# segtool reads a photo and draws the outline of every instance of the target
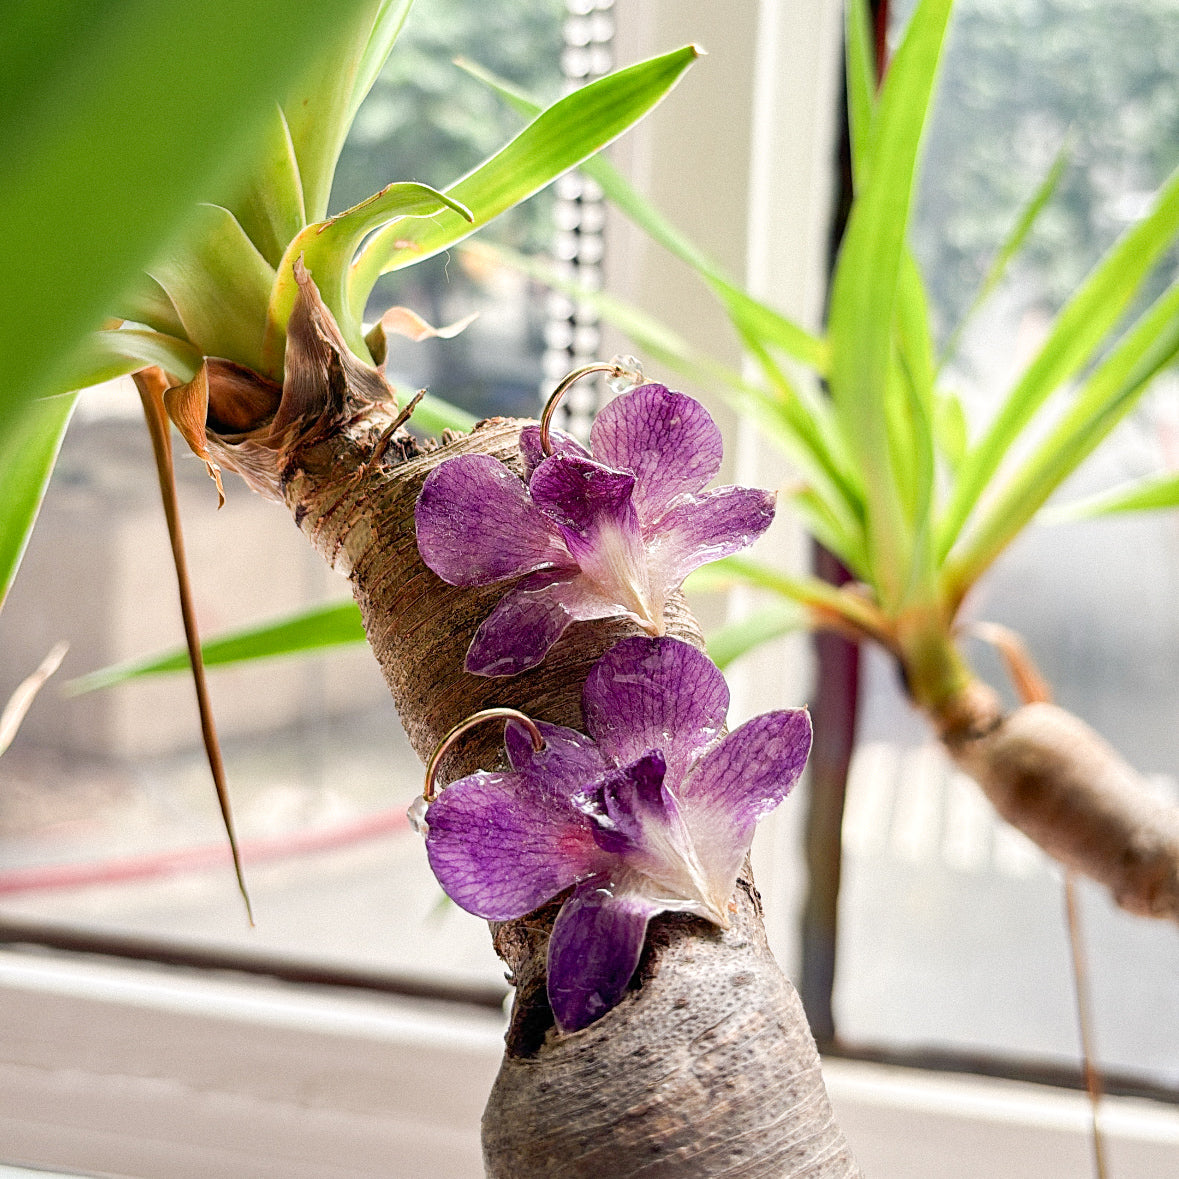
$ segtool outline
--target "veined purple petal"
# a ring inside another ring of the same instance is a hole
[[[521,917],[564,889],[602,868],[603,855],[593,840],[589,822],[569,804],[568,790],[538,791],[532,775],[480,772],[455,782],[440,793],[427,811],[427,852],[432,870],[447,894],[463,908],[490,921]]]
[[[649,921],[663,906],[640,893],[620,891],[603,875],[582,882],[563,906],[553,928],[548,947],[547,995],[560,1031],[571,1032],[584,1028],[618,1004],[639,962]]]
[[[474,454],[455,457],[440,464],[424,481],[415,510],[418,548],[424,562],[447,583],[464,586],[482,585],[546,568],[572,565],[558,528],[533,503],[523,482],[506,466],[490,456]]]
[[[656,384],[647,384],[612,400],[598,414],[591,429],[591,450],[598,461],[636,474],[634,503],[644,531],[678,495],[699,492],[719,471],[722,455],[722,439],[718,428],[702,405],[693,399]]]
[[[757,820],[773,810],[793,788],[803,771],[811,745],[811,722],[806,709],[764,713],[736,729],[692,766],[679,787],[680,810],[700,859],[714,883],[725,879],[729,890],[752,839]]]
[[[666,826],[676,810],[674,800],[663,787],[666,764],[661,753],[653,751],[627,766],[615,769],[602,776],[591,792],[573,801],[592,819],[594,839],[604,851],[623,856],[643,852],[647,842],[645,831],[652,823]]]
[[[587,729],[608,757],[617,764],[627,765],[655,748],[666,758],[668,782],[675,786],[693,760],[720,735],[729,703],[729,693],[722,674],[702,652],[675,639],[636,637],[617,643],[592,667],[583,690],[583,712]]]
[[[671,504],[648,531],[647,551],[652,582],[677,588],[689,573],[703,565],[740,551],[751,544],[767,529],[774,516],[775,494],[761,489],[731,486],[692,496],[685,496]]]
[[[505,727],[504,739],[509,762],[515,771],[535,773],[547,779],[561,778],[560,788],[564,789],[566,798],[574,787],[570,784],[571,775],[577,775],[576,781],[581,782],[591,780],[607,770],[607,763],[595,743],[588,737],[574,730],[540,721],[535,723],[545,742],[545,748],[540,751],[533,750],[531,734],[519,721],[509,721]]]
[[[560,525],[563,540],[584,576],[597,585],[603,598],[619,607],[615,613],[630,613],[642,622],[662,626],[662,598],[653,598],[639,522],[630,498],[636,481],[632,475],[577,456],[560,454],[546,460],[535,470],[529,487],[535,504]]]
[[[467,651],[465,666],[469,673],[493,677],[515,675],[537,666],[573,619],[554,591],[561,579],[542,573],[527,578],[507,592],[477,630]]]
[[[540,426],[525,426],[521,433],[520,448],[525,470],[525,481],[529,482],[536,467],[547,458],[540,446]],[[574,438],[564,432],[554,429],[550,433],[554,453],[563,453],[587,458],[591,457],[588,450]]]

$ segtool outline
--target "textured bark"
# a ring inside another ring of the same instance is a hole
[[[544,957],[556,905],[494,928],[495,943],[517,986],[503,1065],[484,1118],[485,1157],[492,1176],[609,1176],[846,1177],[860,1174],[830,1110],[814,1042],[796,993],[774,962],[766,944],[759,898],[746,871],[738,889],[738,917],[724,933],[703,921],[672,915],[655,919],[635,984],[619,1006],[584,1031],[558,1036],[545,996]],[[515,463],[521,422],[494,420],[424,455],[403,433],[382,440],[390,413],[376,404],[349,405],[347,397],[296,437],[287,431],[255,434],[244,453],[241,439],[212,438],[216,454],[228,466],[247,465],[254,486],[280,494],[303,532],[331,566],[350,578],[369,637],[413,746],[424,760],[450,726],[489,704],[512,705],[539,719],[581,728],[580,693],[590,666],[621,637],[641,632],[625,620],[573,624],[538,668],[513,678],[486,679],[462,671],[467,645],[503,588],[463,589],[448,586],[422,564],[416,549],[413,509],[423,479],[439,462],[456,454],[478,452]],[[458,742],[440,767],[440,782],[502,763],[502,733],[483,725]],[[678,594],[667,608],[669,634],[701,646],[697,625]],[[380,444],[381,462],[368,462]]]
[[[1134,914],[1179,920],[1179,808],[1165,803],[1150,792],[1136,771],[1078,717],[1049,703],[1029,703],[1003,716],[993,695],[977,682],[959,702],[951,722],[943,728],[943,741],[958,765],[978,782],[998,812],[1054,858],[1109,887],[1118,904]]]

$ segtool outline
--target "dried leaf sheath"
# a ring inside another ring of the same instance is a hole
[[[796,994],[767,951],[756,893],[746,877],[738,888],[739,907],[732,930],[722,932],[694,919],[657,918],[639,974],[643,985],[600,1021],[579,1033],[555,1039],[543,984],[545,946],[555,907],[496,928],[496,943],[517,978],[517,999],[505,1060],[484,1120],[488,1173],[513,1177],[654,1174],[650,1164],[664,1159],[665,1174],[680,1176],[851,1176],[859,1174],[829,1108],[812,1039]],[[499,587],[462,588],[448,585],[421,564],[414,533],[414,507],[423,479],[447,456],[482,453],[515,464],[521,423],[496,420],[426,455],[407,436],[395,436],[382,462],[365,466],[395,411],[365,391],[354,401],[327,322],[307,292],[305,309],[320,367],[320,408],[311,410],[309,369],[300,373],[297,386],[305,417],[277,432],[264,422],[248,453],[253,477],[280,492],[303,532],[333,567],[350,578],[374,649],[414,747],[424,759],[451,725],[488,704],[512,705],[537,718],[572,727],[580,724],[580,690],[590,667],[617,639],[641,632],[623,620],[576,624],[557,642],[540,668],[495,681],[465,673],[462,664],[473,633],[494,603]],[[463,738],[442,765],[442,780],[497,763],[503,736],[486,727]],[[668,608],[668,633],[700,646],[699,630],[677,594]],[[212,449],[224,466],[235,468],[242,443],[212,439]],[[272,462],[272,476],[258,469],[263,456]]]

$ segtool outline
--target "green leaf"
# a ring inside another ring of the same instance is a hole
[[[202,204],[195,210],[182,248],[170,251],[151,265],[148,271],[170,298],[185,328],[185,335],[205,355],[231,360],[279,380],[282,374],[264,367],[262,344],[268,304],[276,273],[247,236],[231,212],[220,205]]]
[[[793,577],[750,557],[734,556],[724,558],[692,573],[684,584],[687,592],[714,592],[743,584],[766,590],[807,609],[811,616],[811,625],[821,625],[823,620],[837,619],[869,636],[882,637],[887,629],[884,617],[867,598],[846,589],[840,589],[816,577]]]
[[[967,417],[960,397],[951,392],[936,392],[935,398],[933,422],[934,436],[938,449],[952,470],[956,470],[966,454],[969,441]]]
[[[1044,209],[1054,195],[1068,163],[1069,144],[1066,138],[1043,180],[1019,214],[1008,236],[1001,244],[971,304],[947,341],[937,361],[938,372],[956,354],[963,333],[976,312],[989,298],[1001,281],[1011,261],[1020,251]]]
[[[413,0],[360,0],[353,20],[332,20],[333,7],[324,8],[330,18],[324,22],[325,44],[315,68],[308,71],[282,104],[298,166],[303,189],[303,205],[307,222],[321,222],[327,215],[334,170],[352,120],[376,78],[395,41],[408,14]]]
[[[931,101],[951,0],[923,0],[912,16],[902,42],[885,75],[873,121],[868,174],[860,180],[833,277],[829,316],[830,384],[838,422],[864,481],[870,565],[881,601],[894,608],[909,588],[912,535],[905,519],[889,436],[889,416],[886,401],[893,343],[893,319],[906,256],[906,231],[916,181],[919,147]]]
[[[873,30],[873,21],[867,0],[848,0],[845,11],[846,84],[850,140],[853,174],[858,181],[866,178],[868,153],[878,85]]]
[[[730,281],[708,256],[685,237],[648,201],[634,188],[605,156],[595,156],[581,164],[581,170],[601,186],[605,196],[639,228],[698,273],[720,299],[737,330],[765,343],[771,343],[786,355],[822,375],[829,360],[825,343],[769,306],[755,299]],[[542,109],[537,102],[473,63],[458,61],[463,69],[497,91],[515,109],[530,118]]]
[[[358,608],[351,600],[319,606],[203,641],[201,649],[206,667],[226,666],[281,656],[317,652],[330,648],[364,642],[366,637]],[[179,647],[165,653],[104,668],[71,681],[67,687],[71,693],[79,694],[113,686],[143,677],[189,671],[188,650]]]
[[[977,526],[957,549],[945,572],[947,588],[954,597],[959,599],[1064,481],[1137,403],[1153,378],[1179,357],[1179,283],[1175,283],[1151,305],[1088,378],[1071,407],[989,503]]]
[[[61,386],[63,390],[72,391],[134,372],[146,366],[158,365],[171,375],[183,381],[191,380],[201,366],[201,355],[186,341],[147,330],[122,328],[91,333],[72,355],[71,366],[63,376]]]
[[[1136,481],[1084,499],[1041,513],[1041,520],[1052,524],[1124,513],[1179,508],[1179,473],[1167,473]]]
[[[469,222],[473,215],[460,203],[425,184],[404,182],[392,183],[355,206],[327,220],[307,227],[290,241],[280,264],[269,302],[264,353],[268,371],[281,371],[287,326],[299,288],[294,276],[294,264],[301,255],[326,305],[331,310],[349,347],[359,356],[368,359],[360,318],[352,317],[347,290],[349,271],[359,245],[372,230],[403,218],[430,217],[448,209]]]
[[[113,306],[113,314],[116,318],[145,326],[154,331],[177,338],[184,338],[185,329],[168,295],[153,278],[146,274],[141,274],[133,286],[125,290]]]
[[[1051,393],[1089,361],[1137,293],[1156,262],[1179,233],[1179,170],[1175,171],[1159,194],[1150,214],[1122,235],[1060,312],[1040,350],[1016,383],[987,432],[963,462],[939,528],[938,556],[942,560],[955,543],[968,518],[1010,448]]]
[[[810,625],[810,621],[805,611],[793,602],[778,602],[756,610],[743,619],[726,625],[707,636],[706,642],[708,655],[716,666],[724,671],[739,657],[767,642]]]
[[[36,518],[77,397],[73,394],[37,400],[12,410],[0,420],[0,566],[0,607],[3,602],[15,576]]]
[[[277,104],[265,125],[266,138],[240,192],[231,200],[223,202],[231,211],[255,247],[270,265],[278,268],[287,245],[307,224],[300,171],[285,114],[281,106]]]
[[[109,315],[119,296],[175,233],[194,204],[227,189],[262,140],[262,125],[294,74],[302,73],[321,52],[325,28],[348,25],[371,0],[339,0],[331,5],[291,5],[288,0],[190,0],[181,6],[149,0],[58,0],[51,4],[7,4],[3,23],[0,80],[0,220],[5,240],[0,256],[0,410],[59,386],[73,345]]]
[[[417,432],[434,437],[441,435],[447,429],[462,433],[469,432],[475,424],[476,420],[474,416],[431,394],[426,394],[418,404],[408,424]]]
[[[474,213],[471,223],[449,210],[434,218],[378,231],[365,247],[354,268],[351,286],[351,306],[358,319],[378,276],[439,253],[537,191],[624,132],[664,97],[700,52],[692,45],[603,77],[565,97],[541,114],[503,149],[445,192]]]

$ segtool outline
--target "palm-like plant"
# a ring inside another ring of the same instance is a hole
[[[519,462],[520,423],[493,420],[465,436],[443,431],[442,443],[419,443],[401,428],[413,402],[400,411],[382,371],[383,327],[366,331],[361,315],[378,275],[443,250],[613,139],[660,99],[697,55],[691,46],[602,78],[543,111],[504,149],[442,193],[418,184],[394,184],[334,218],[324,216],[332,171],[349,122],[397,34],[409,0],[359,0],[331,36],[320,69],[261,113],[255,163],[191,211],[186,231],[110,304],[114,317],[41,382],[67,389],[122,372],[135,374],[163,472],[167,474],[169,416],[211,470],[236,469],[258,490],[284,502],[315,547],[351,581],[368,637],[422,760],[455,723],[491,704],[509,705],[566,728],[580,724],[581,689],[590,666],[635,625],[618,619],[588,622],[556,644],[540,667],[502,682],[464,673],[463,655],[496,590],[446,584],[422,565],[414,538],[414,506],[426,475],[451,455],[474,454]],[[720,1158],[730,1175],[817,1166],[831,1176],[857,1173],[825,1098],[815,1050],[797,998],[768,953],[756,892],[746,878],[736,887],[729,929],[709,935],[691,917],[656,918],[654,938],[627,1002],[575,1035],[556,1035],[544,990],[545,946],[559,903],[495,927],[496,947],[512,968],[517,994],[506,1059],[483,1125],[489,1174],[631,1174],[647,1168],[652,1156]],[[16,563],[68,412],[68,397],[0,420],[0,448],[23,427],[39,442],[34,463],[0,479],[30,490],[4,539],[4,585]],[[445,780],[499,759],[495,738],[466,737],[441,766]],[[443,404],[423,403],[416,420],[431,429],[470,424]],[[678,599],[667,610],[668,633],[701,645],[698,629]]]
[[[648,355],[701,381],[725,384],[735,405],[784,448],[800,473],[791,501],[812,534],[852,573],[840,588],[813,577],[790,576],[755,560],[732,557],[699,574],[696,585],[750,583],[779,598],[780,604],[716,637],[711,648],[724,661],[800,623],[880,645],[896,660],[910,698],[925,712],[953,757],[978,780],[999,811],[1057,858],[1109,885],[1119,903],[1133,912],[1179,919],[1179,820],[1086,725],[1049,702],[1020,644],[993,628],[1029,704],[1005,716],[993,691],[976,676],[963,651],[962,610],[971,590],[1062,484],[1137,404],[1154,378],[1179,357],[1179,284],[1172,279],[1142,307],[1144,294],[1179,235],[1179,172],[1168,179],[1145,216],[1125,232],[1068,300],[980,437],[969,442],[961,404],[942,384],[941,359],[933,346],[924,281],[908,245],[909,210],[916,190],[922,135],[932,101],[952,0],[921,0],[878,86],[866,3],[850,0],[847,9],[847,84],[854,198],[831,282],[825,331],[812,335],[732,283],[600,159],[588,165],[616,205],[695,270],[720,302],[753,362],[753,376],[735,373],[648,317],[604,296],[598,306]],[[1179,505],[1179,478],[1162,472],[1093,501],[1088,510],[1112,511]],[[1056,166],[1024,210],[983,289],[992,287],[1030,230],[1060,174]],[[795,378],[800,366],[821,380],[828,395]],[[1060,412],[1049,399],[1072,382],[1076,387]]]

